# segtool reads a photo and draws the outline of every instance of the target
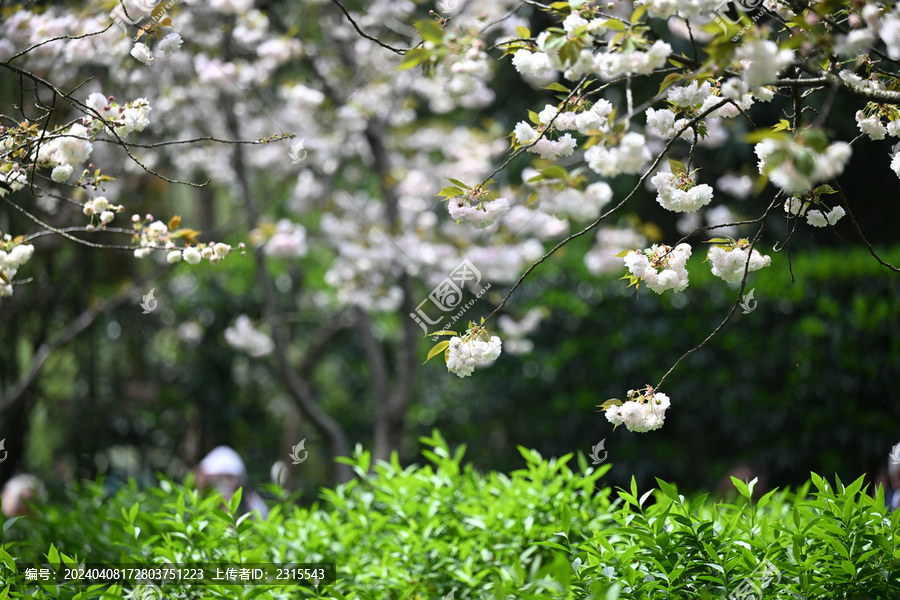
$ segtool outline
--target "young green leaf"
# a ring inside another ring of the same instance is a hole
[[[433,346],[429,352],[425,362],[423,364],[427,363],[428,361],[448,348],[450,344],[450,340],[444,340]]]

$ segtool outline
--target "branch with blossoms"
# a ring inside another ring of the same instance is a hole
[[[729,315],[705,340],[678,359],[656,386],[629,392],[628,410],[623,413],[621,400],[602,405],[611,421],[641,432],[656,429],[662,422],[657,411],[668,407],[668,398],[653,405],[661,385],[684,359],[714,338],[734,313],[749,275],[772,264],[772,259],[756,250],[766,224],[782,199],[791,233],[802,218],[811,227],[833,227],[848,213],[858,234],[878,261],[894,271],[898,270],[877,256],[850,211],[850,203],[836,183],[851,160],[851,143],[831,139],[823,128],[838,93],[870,101],[855,115],[860,132],[872,140],[900,136],[898,74],[878,68],[879,60],[895,65],[900,58],[900,9],[845,3],[838,7],[772,1],[742,29],[719,22],[714,3],[638,1],[632,10],[623,6],[610,15],[592,3],[578,1],[544,4],[529,2],[558,23],[533,36],[529,28],[518,26],[517,38],[497,44],[526,82],[552,92],[561,92],[558,105],[547,104],[541,112],[529,111],[529,121],[520,121],[511,134],[513,155],[490,175],[494,178],[525,151],[540,155],[539,177],[559,183],[562,194],[621,176],[642,174],[631,192],[587,227],[565,238],[524,271],[492,313],[462,334],[442,330],[428,335],[453,336],[431,348],[428,359],[443,353],[449,370],[462,377],[471,374],[471,364],[484,366],[496,360],[500,348],[484,327],[525,279],[558,250],[623,210],[649,176],[660,206],[673,213],[694,214],[712,203],[715,189],[697,180],[701,169],[694,166],[694,148],[711,137],[711,128],[743,114],[754,130],[748,137],[758,159],[757,191],[770,183],[779,189],[760,217],[699,227],[673,246],[662,244],[619,252],[630,285],[644,284],[656,293],[679,292],[689,287],[687,266],[692,247],[684,241],[699,232],[754,223],[761,225],[754,239],[713,238],[706,256],[714,276],[741,289]],[[503,220],[516,202],[508,193],[496,198],[484,188],[492,181],[471,188],[452,178],[453,186],[442,189],[452,219],[483,229]],[[771,101],[785,89],[793,104],[792,120],[782,119],[771,127],[758,127],[747,114],[753,104]],[[695,55],[692,59],[676,54],[671,45],[658,38],[653,22],[666,19],[673,32],[680,23]],[[634,111],[632,79],[663,76],[658,93]],[[598,95],[614,82],[624,82],[627,112]],[[414,57],[419,63],[430,64],[444,53],[438,38]],[[681,140],[689,142],[686,165],[670,155],[667,168],[656,170]],[[642,133],[634,131],[631,119],[642,111],[647,119]],[[811,103],[816,91],[830,94],[818,110]],[[602,180],[592,182],[579,175],[584,164]],[[665,142],[652,161],[648,143]],[[890,165],[900,178],[900,151]],[[655,105],[664,96],[669,105],[659,109]],[[779,250],[790,247],[790,233]],[[572,84],[564,86],[557,81],[560,75]],[[814,122],[805,122],[807,112],[815,115]],[[698,45],[698,36],[707,41],[705,48]],[[827,200],[837,192],[841,202]],[[461,360],[460,347],[469,353]],[[667,61],[681,68],[666,68]],[[617,122],[613,114],[626,114]]]
[[[276,134],[260,140],[224,140],[210,136],[148,144],[136,143],[127,139],[131,134],[143,132],[150,123],[151,105],[146,97],[119,104],[113,96],[94,93],[81,100],[28,69],[11,64],[14,59],[26,60],[29,53],[55,41],[84,39],[101,32],[80,35],[59,36],[31,46],[0,62],[0,66],[15,74],[19,81],[21,122],[8,115],[0,115],[0,197],[38,226],[40,231],[13,236],[7,233],[0,257],[0,297],[13,295],[13,275],[35,254],[30,241],[47,234],[56,234],[76,243],[96,248],[113,249],[133,249],[136,258],[143,258],[156,250],[165,252],[167,262],[174,263],[183,259],[190,264],[197,264],[203,259],[215,264],[232,251],[231,246],[215,241],[201,242],[196,238],[201,232],[188,228],[179,228],[180,217],[157,221],[151,216],[132,215],[133,230],[111,227],[117,215],[127,210],[125,205],[112,202],[103,194],[83,202],[55,193],[47,183],[100,193],[112,179],[89,161],[97,142],[121,147],[129,159],[146,172],[166,182],[199,187],[207,184],[172,179],[148,167],[132,153],[132,149],[210,141],[233,144],[264,144],[293,136],[289,134]],[[50,196],[81,207],[89,222],[82,227],[55,227],[15,200],[26,184],[34,197]],[[89,234],[100,232],[132,234],[132,245],[95,243],[74,235],[79,232]],[[25,79],[33,82],[34,105],[43,111],[37,116],[29,116],[24,109]],[[59,99],[81,116],[62,125],[51,127],[51,120],[64,111],[57,103]],[[52,94],[52,100],[48,105],[41,96],[41,88]],[[70,183],[77,170],[85,164],[74,182]]]

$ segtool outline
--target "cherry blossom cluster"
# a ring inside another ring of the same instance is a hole
[[[135,43],[130,53],[135,59],[148,66],[152,66],[158,58],[169,56],[177,52],[181,48],[183,41],[180,34],[172,32],[168,34],[159,41],[156,46],[156,56],[147,44],[140,42]]]
[[[693,174],[688,174],[685,169],[679,173],[659,172],[650,180],[657,191],[657,201],[662,207],[674,212],[693,212],[710,203],[713,196],[713,188],[706,184],[697,185]]]
[[[85,126],[89,127],[94,136],[102,129],[111,135],[114,134],[123,140],[134,131],[142,132],[150,123],[149,113],[152,109],[147,98],[140,98],[120,106],[115,101],[113,96],[106,97],[102,93],[94,92],[87,98],[86,105],[100,115],[100,119],[90,116],[86,116],[81,120]]]
[[[232,247],[228,244],[212,242],[204,243],[197,242],[196,237],[199,232],[189,229],[177,229],[181,218],[175,217],[167,223],[163,221],[154,219],[152,215],[148,214],[142,219],[139,215],[132,215],[134,233],[133,242],[139,246],[134,251],[134,256],[139,259],[149,256],[154,249],[166,250],[166,262],[173,264],[183,260],[189,264],[194,265],[199,264],[202,260],[206,260],[213,264],[217,264],[225,257],[232,252]],[[187,245],[183,248],[178,248],[176,242],[182,238]],[[241,243],[238,248],[243,249],[245,244]]]
[[[740,111],[749,109],[753,102],[753,95],[735,87],[733,82],[723,85],[721,91],[709,81],[701,82],[693,81],[687,85],[670,88],[666,95],[671,108],[658,109],[648,108],[646,112],[647,127],[649,132],[665,139],[671,139],[678,135],[684,140],[691,141],[695,134],[694,127],[688,126],[691,121],[700,114],[705,114],[707,119],[716,123],[720,119],[734,118],[739,115]],[[699,120],[696,133],[702,138],[708,135],[708,121]],[[771,100],[771,93],[763,88],[757,94]]]
[[[730,284],[737,284],[743,279],[745,270],[752,272],[771,265],[771,256],[761,255],[755,248],[750,250],[751,245],[747,239],[738,240],[712,246],[708,252],[707,256],[713,274]]]
[[[32,256],[34,252],[34,246],[28,243],[24,243],[18,238],[14,239],[10,234],[2,234],[2,239],[0,239],[0,298],[12,296],[13,292],[12,282],[19,268],[27,262]]]
[[[604,142],[590,147],[585,153],[584,157],[589,168],[594,172],[605,177],[612,177],[622,174],[639,174],[651,160],[651,155],[645,136],[636,132],[630,132],[623,135],[616,146],[607,148]]]
[[[487,86],[493,75],[493,65],[487,52],[485,42],[463,31],[459,33],[447,32],[443,40],[444,56],[436,61],[434,81],[438,83],[430,86],[421,81],[418,92],[428,98],[430,111],[440,114],[446,114],[458,106],[471,109],[483,108],[491,103],[495,97],[494,91]],[[435,42],[429,40],[424,43],[424,49],[429,51],[436,48]]]
[[[592,274],[597,275],[619,272],[622,266],[621,253],[635,247],[642,247],[648,242],[644,237],[631,228],[607,227],[600,227],[597,232],[595,246],[585,254],[584,261],[587,268]]]
[[[624,261],[630,275],[626,275],[635,285],[643,281],[653,291],[660,294],[669,289],[679,292],[687,288],[689,281],[686,266],[687,261],[691,254],[691,247],[687,243],[682,243],[673,248],[663,244],[654,244],[650,248],[640,251],[630,251],[625,254]]]
[[[656,392],[650,385],[641,390],[628,390],[627,399],[624,403],[620,400],[614,399],[604,402],[601,406],[608,421],[616,427],[624,424],[629,431],[638,432],[652,431],[661,428],[664,422],[666,410],[670,407],[670,398],[665,394]]]
[[[550,131],[559,132],[573,130],[585,135],[609,132],[609,117],[613,107],[607,99],[599,99],[588,108],[578,111],[570,110],[562,111],[557,107],[549,104],[534,118],[537,129],[525,121],[518,122],[513,133],[518,144],[526,147],[528,151],[539,155],[543,158],[554,160],[560,157],[571,156],[576,146],[576,141],[569,132],[564,134],[556,141],[540,135]]]
[[[884,140],[886,135],[900,138],[900,111],[896,106],[873,103],[869,103],[864,109],[857,112],[855,117],[859,130],[871,140]],[[900,176],[900,152],[894,152],[892,156],[891,168],[899,178]],[[884,124],[883,118],[887,119],[887,125]]]
[[[522,174],[525,185],[534,190],[528,202],[536,202],[540,210],[558,219],[570,219],[574,221],[584,221],[596,219],[613,198],[613,191],[607,182],[598,181],[586,185],[583,190],[579,189],[582,178],[557,179],[546,173],[553,173],[552,170],[542,173],[532,168],[525,168]]]
[[[525,44],[514,52],[514,65],[523,76],[535,82],[550,82],[557,71],[562,71],[566,79],[574,81],[586,74],[595,73],[605,80],[611,80],[627,74],[649,74],[665,65],[667,59],[672,52],[671,46],[659,40],[653,41],[641,35],[625,35],[616,37],[617,44],[610,44],[609,51],[594,53],[591,49],[596,45],[606,45],[605,35],[612,29],[622,28],[617,21],[602,16],[603,6],[585,3],[575,3],[572,12],[561,22],[562,28],[550,28],[537,35],[533,43]],[[628,52],[621,51],[628,46]]]
[[[114,97],[106,97],[100,93],[93,93],[86,99],[86,105],[95,113],[84,116],[80,121],[46,134],[35,126],[22,126],[10,128],[0,127],[0,174],[4,175],[5,182],[13,192],[20,190],[26,182],[25,164],[32,164],[39,168],[52,168],[50,176],[55,183],[64,183],[68,181],[77,166],[86,162],[93,152],[95,138],[102,129],[123,139],[133,131],[143,131],[149,123],[150,104],[144,97],[120,106],[114,102]],[[86,169],[79,178],[78,185],[91,180]],[[38,148],[37,152],[26,156],[24,148]],[[94,179],[104,181],[110,179],[99,176],[99,170]]]
[[[484,327],[473,323],[464,335],[451,337],[447,348],[445,357],[448,370],[463,378],[471,375],[476,367],[490,366],[500,355],[502,343],[498,336],[489,336]]]
[[[124,206],[111,204],[103,195],[87,201],[83,206],[83,214],[92,218],[86,230],[93,231],[97,222],[96,228],[103,229],[114,220],[116,213],[120,213],[124,210]]]
[[[819,198],[819,194],[814,193],[800,196],[793,196],[786,200],[784,207],[785,212],[789,215],[796,217],[801,217],[805,216],[808,224],[815,227],[819,227],[834,226],[846,213],[842,206],[836,205],[829,210],[825,206]],[[809,207],[813,204],[822,207],[810,210]]]
[[[232,347],[247,353],[252,357],[257,358],[270,354],[274,348],[274,343],[271,337],[256,328],[250,318],[246,315],[242,314],[236,320],[233,326],[226,328],[225,333],[225,340]]]
[[[463,220],[468,222],[478,229],[487,228],[510,212],[510,204],[508,200],[502,197],[487,201],[488,192],[482,188],[468,188],[464,193],[458,188],[451,188],[461,195],[449,198],[448,209],[451,218],[457,221]]]
[[[593,19],[584,26],[580,25],[573,29],[573,25],[584,20],[572,14],[563,23],[571,29],[565,35],[552,31],[545,31],[538,35],[532,49],[520,49],[515,52],[514,65],[522,75],[536,81],[545,81],[556,71],[562,71],[566,79],[573,81],[588,73],[594,73],[607,81],[629,74],[646,75],[664,66],[673,49],[669,44],[659,40],[651,42],[641,39],[638,48],[627,54],[616,49],[606,52],[595,53],[585,48],[574,50],[580,46],[591,46],[595,37],[606,34],[608,19]],[[568,38],[573,42],[565,51],[560,51],[568,45],[558,40]]]
[[[531,308],[521,319],[516,320],[508,314],[501,315],[498,319],[498,324],[505,337],[504,346],[507,353],[516,355],[521,354],[526,354],[532,351],[535,343],[525,337],[537,331],[543,317],[542,310],[538,308]]]
[[[555,160],[561,157],[571,156],[576,148],[577,143],[574,137],[568,133],[563,134],[558,140],[552,140],[545,136],[538,139],[542,132],[536,130],[525,122],[521,121],[516,127],[514,131],[518,144],[526,146],[527,151],[538,154],[542,158],[548,160]]]
[[[250,241],[263,246],[266,255],[278,258],[297,258],[305,256],[309,250],[306,239],[306,230],[301,224],[293,222],[289,219],[281,219],[273,226],[267,226],[250,233]]]
[[[826,146],[828,140],[820,130],[806,130],[793,137],[785,135],[767,138],[757,144],[754,149],[759,160],[758,165],[760,174],[765,175],[775,184],[790,193],[805,193],[817,184],[832,179],[842,173],[852,153],[850,145],[844,142],[836,142]]]

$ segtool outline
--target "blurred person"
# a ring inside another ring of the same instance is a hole
[[[888,460],[888,475],[891,492],[887,497],[889,509],[893,511],[897,510],[900,505],[900,442],[894,446]]]
[[[229,501],[239,488],[243,488],[241,501],[238,509],[241,514],[256,510],[260,519],[268,518],[268,508],[262,498],[247,485],[247,472],[243,461],[235,450],[227,446],[222,445],[215,448],[201,460],[195,471],[195,481],[198,489],[203,490],[211,487],[219,492],[225,501]]]
[[[286,462],[282,460],[277,460],[270,469],[270,479],[272,483],[286,489],[290,473]]]
[[[24,516],[35,517],[34,505],[44,500],[46,495],[44,486],[40,479],[30,474],[19,474],[8,480],[0,493],[0,504],[2,504],[2,512],[5,517]]]

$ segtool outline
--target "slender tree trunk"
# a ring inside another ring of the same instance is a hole
[[[251,250],[255,262],[257,278],[263,302],[263,317],[271,328],[278,368],[289,393],[303,414],[323,434],[331,457],[350,456],[350,450],[346,435],[341,425],[321,408],[314,398],[309,382],[301,378],[292,368],[287,357],[289,342],[284,328],[277,318],[277,306],[272,279],[266,270],[264,257],[261,251]],[[239,183],[240,192],[250,228],[258,227],[258,213],[252,199],[242,145],[234,144],[232,154],[232,166]],[[232,99],[223,94],[221,102],[230,136],[234,139],[241,139],[241,131]],[[334,461],[332,465],[332,480],[338,483],[348,482],[353,476],[350,466]],[[225,36],[223,57],[228,61],[232,55],[230,36]]]

